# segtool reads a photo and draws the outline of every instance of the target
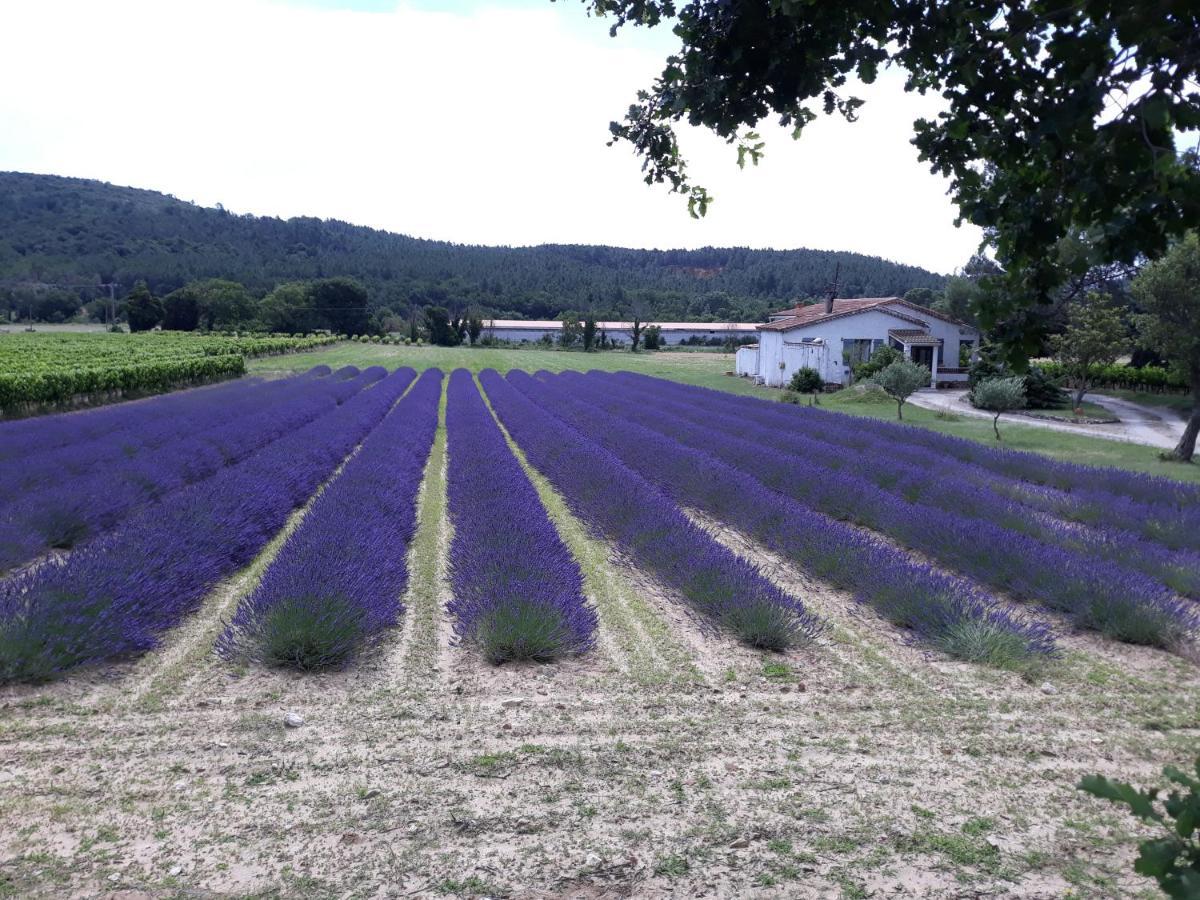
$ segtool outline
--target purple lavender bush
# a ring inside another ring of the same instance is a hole
[[[559,377],[609,410],[747,472],[767,486],[831,516],[864,525],[969,576],[1020,599],[1032,600],[1069,615],[1078,625],[1126,642],[1172,648],[1194,636],[1200,621],[1193,606],[1178,599],[1161,582],[1108,560],[1092,558],[1064,546],[1053,546],[991,522],[986,511],[974,518],[910,501],[853,472],[855,454],[845,453],[842,466],[824,466],[803,454],[773,450],[771,431],[750,421],[736,423],[737,433],[691,422],[668,405],[657,404],[651,412],[640,399],[624,394],[608,379],[568,375]],[[593,388],[576,387],[582,381],[591,382]],[[974,502],[985,505],[988,497],[981,495]]]
[[[356,391],[340,406],[203,482],[180,490],[162,502],[138,511],[114,531],[73,551],[64,560],[54,560],[9,579],[0,586],[0,682],[49,679],[79,665],[141,653],[156,646],[160,635],[194,610],[219,581],[246,565],[390,409],[415,374],[403,369],[390,376],[376,367],[356,377],[371,386]]]
[[[450,551],[450,574],[454,597],[449,606],[457,639],[477,644],[486,659],[494,664],[518,660],[548,662],[563,656],[585,652],[593,646],[597,622],[596,612],[583,599],[581,571],[551,522],[537,492],[507,444],[468,371],[460,369],[451,374],[447,396],[448,512],[455,531]]]
[[[340,666],[375,646],[381,637],[398,622],[404,610],[401,601],[408,579],[407,552],[416,529],[417,498],[437,423],[443,373],[430,368],[372,432],[338,476],[324,489],[267,569],[255,590],[243,600],[216,644],[217,653],[228,659],[254,660],[266,665],[311,670]]]
[[[69,444],[32,465],[24,466],[9,482],[15,495],[6,497],[0,517],[0,571],[27,562],[50,548],[67,549],[109,530],[141,506],[201,480],[327,412],[370,383],[373,377],[336,381],[306,377],[286,379],[236,392],[228,391],[206,395],[204,404],[193,403],[164,420],[155,404],[127,404],[128,421],[121,428],[83,445]]]
[[[764,486],[751,475],[627,419],[614,417],[589,396],[580,396],[580,386],[555,377],[532,379],[523,373],[510,373],[509,380],[537,403],[606,448],[680,504],[697,509],[736,528],[814,576],[854,594],[857,599],[897,625],[911,630],[913,637],[962,659],[1015,669],[1029,669],[1057,652],[1047,625],[1012,616],[969,582],[935,570],[871,535],[827,517]]]
[[[824,624],[800,602],[763,576],[756,566],[725,548],[687,518],[670,497],[602,447],[540,408],[492,369],[480,374],[480,381],[501,420],[532,463],[564,497],[572,510],[596,535],[612,541],[640,566],[681,597],[703,625],[724,627],[750,646],[780,651],[810,642],[823,631]]]
[[[741,415],[761,415],[771,417],[783,428],[802,431],[815,437],[837,434],[847,446],[858,449],[884,444],[898,454],[907,448],[929,450],[944,460],[956,460],[1017,485],[1051,489],[1026,493],[1024,501],[1073,521],[1090,525],[1100,524],[1136,532],[1171,549],[1200,550],[1200,486],[1116,468],[1088,466],[1053,460],[1040,454],[996,448],[922,428],[815,409],[795,407],[752,397],[735,397],[727,392],[670,382],[634,373],[620,373],[620,378],[658,398],[665,391],[707,405],[737,403]]]
[[[1061,499],[1047,496],[1058,491],[1019,483],[923,447],[905,447],[865,440],[856,430],[858,419],[842,416],[828,420],[821,429],[794,429],[795,420],[781,420],[771,405],[742,403],[732,395],[704,397],[704,404],[694,402],[696,397],[665,382],[655,395],[655,408],[673,413],[697,425],[764,444],[776,450],[802,456],[805,460],[864,478],[908,500],[970,518],[981,519],[1027,535],[1039,541],[1140,571],[1173,591],[1200,600],[1200,552],[1167,547],[1128,530],[1097,523],[1087,527],[1047,512]],[[623,374],[592,373],[588,378],[610,379],[625,387],[644,384]],[[1046,502],[1029,502],[1036,496]]]

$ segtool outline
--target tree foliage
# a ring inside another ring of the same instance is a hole
[[[1128,328],[1121,312],[1108,295],[1092,291],[1070,305],[1067,326],[1061,334],[1052,336],[1050,340],[1056,360],[1066,373],[1067,383],[1076,389],[1074,405],[1077,410],[1082,405],[1085,394],[1092,386],[1091,374],[1093,367],[1112,364],[1128,346]]]
[[[124,301],[125,310],[131,332],[147,331],[153,329],[163,321],[164,311],[162,302],[152,294],[144,282],[138,282],[131,291]]]
[[[906,359],[898,359],[873,376],[873,382],[877,384],[893,399],[897,402],[897,418],[902,420],[902,407],[911,394],[930,383],[931,371],[923,366]]]
[[[709,129],[736,146],[738,163],[758,163],[764,144],[752,128],[772,114],[796,136],[822,112],[856,120],[864,103],[846,90],[851,77],[872,84],[882,66],[897,66],[906,73],[906,90],[937,93],[946,103],[942,114],[914,122],[914,144],[933,171],[949,177],[960,220],[982,227],[1001,270],[982,279],[989,295],[978,307],[982,323],[1001,340],[1015,363],[1037,348],[1047,327],[1042,314],[1064,284],[1098,262],[1128,262],[1163,252],[1172,237],[1200,224],[1200,176],[1195,155],[1177,149],[1177,135],[1200,127],[1200,7],[1192,0],[1116,4],[1108,0],[979,0],[974,3],[854,0],[839,3],[753,2],[746,0],[584,0],[596,15],[611,17],[613,33],[628,23],[652,27],[670,19],[681,48],[668,57],[660,75],[611,129],[614,140],[629,141],[643,160],[644,179],[685,195],[693,215],[703,215],[712,199],[691,177],[674,128],[680,120]],[[1087,254],[1060,254],[1063,244],[1082,237]]]
[[[1078,788],[1093,796],[1126,806],[1134,817],[1158,828],[1160,836],[1143,840],[1139,845],[1139,853],[1133,869],[1140,874],[1153,877],[1166,895],[1177,900],[1192,900],[1200,896],[1200,842],[1197,838],[1197,831],[1200,826],[1200,758],[1196,759],[1192,774],[1171,766],[1164,768],[1164,775],[1175,786],[1163,799],[1155,789],[1139,790],[1127,783],[1112,781],[1100,775],[1087,776],[1080,781]]]
[[[1178,242],[1163,258],[1144,268],[1131,285],[1133,296],[1142,312],[1134,318],[1140,343],[1157,352],[1185,377],[1193,396],[1193,411],[1180,441],[1173,452],[1174,457],[1183,461],[1191,461],[1194,455],[1197,436],[1200,432],[1200,236],[1193,232]]]
[[[996,439],[1001,440],[998,424],[999,416],[1004,413],[1023,408],[1027,405],[1025,385],[1025,379],[1021,376],[1011,376],[985,379],[976,384],[971,393],[971,403],[978,408],[993,412],[993,425]]]
[[[901,295],[915,286],[940,291],[945,277],[920,268],[853,253],[801,249],[783,251],[709,247],[693,250],[639,250],[587,245],[546,245],[534,247],[484,247],[423,240],[335,221],[310,218],[281,219],[240,215],[203,208],[154,192],[54,176],[0,172],[0,285],[35,282],[78,282],[77,299],[108,295],[94,286],[103,280],[129,285],[144,279],[154,294],[166,295],[192,282],[218,277],[241,283],[252,296],[262,297],[280,284],[351,275],[367,288],[372,311],[389,310],[406,320],[427,306],[478,310],[484,318],[553,319],[566,309],[585,309],[593,296],[597,318],[627,320],[637,312],[641,321],[763,321],[769,312],[823,291],[836,267],[840,267],[841,297]]]

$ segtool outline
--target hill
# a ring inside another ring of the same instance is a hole
[[[260,295],[282,281],[348,275],[362,280],[370,289],[372,305],[405,314],[418,305],[479,306],[485,314],[515,318],[546,318],[592,303],[602,314],[621,315],[639,303],[652,318],[707,321],[758,320],[781,303],[822,293],[840,263],[841,297],[902,294],[912,288],[940,289],[946,279],[926,270],[860,254],[803,249],[780,251],[722,248],[659,251],[584,245],[544,245],[532,247],[487,247],[426,240],[337,221],[305,217],[287,219],[233,214],[221,208],[206,208],[157,192],[82,179],[8,172],[0,177],[0,285],[63,282],[83,286],[114,280],[125,290],[142,278],[160,295],[198,278],[219,277],[239,281]],[[99,292],[81,287],[85,301]]]

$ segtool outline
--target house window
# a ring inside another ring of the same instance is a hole
[[[845,365],[853,366],[867,361],[872,353],[873,343],[872,339],[843,339],[843,361]]]

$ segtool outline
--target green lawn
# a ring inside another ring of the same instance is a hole
[[[587,370],[627,370],[732,392],[774,399],[780,395],[777,390],[755,386],[747,380],[726,375],[733,367],[733,355],[721,353],[639,353],[619,352],[588,353],[556,350],[412,347],[346,343],[329,349],[247,361],[250,373],[295,372],[323,363],[335,368],[343,365],[427,368],[436,367],[448,372],[455,368],[538,371]],[[1156,448],[1065,433],[1034,426],[1002,425],[1003,447],[1036,452],[1067,461],[1102,466],[1115,466],[1200,484],[1200,466],[1162,462]],[[958,419],[940,418],[936,412],[906,404],[904,411],[905,423],[996,446],[990,420],[964,416]],[[895,403],[846,403],[845,393],[823,396],[822,408],[850,414],[895,421]]]
[[[1120,421],[1118,417],[1102,406],[1085,400],[1081,408],[1083,418],[1111,421]],[[1067,420],[1073,420],[1076,416],[1073,408],[1057,408],[1055,409],[1038,409],[1033,411],[1035,415]]]
[[[614,351],[589,353],[548,349],[497,349],[460,347],[363,345],[346,342],[331,349],[281,356],[267,357],[247,361],[248,372],[255,373],[301,371],[322,363],[334,368],[350,364],[358,366],[381,365],[392,369],[402,366],[411,366],[419,371],[436,366],[446,372],[462,367],[477,372],[491,367],[503,373],[516,368],[533,373],[541,369],[552,371],[601,369],[609,371],[626,370],[744,394],[751,393],[774,397],[778,392],[755,386],[747,380],[723,374],[733,369],[733,355],[719,352],[640,352]]]
[[[1148,406],[1173,410],[1184,416],[1191,414],[1193,404],[1191,394],[1179,393],[1158,393],[1111,388],[1097,389],[1096,393]]]

